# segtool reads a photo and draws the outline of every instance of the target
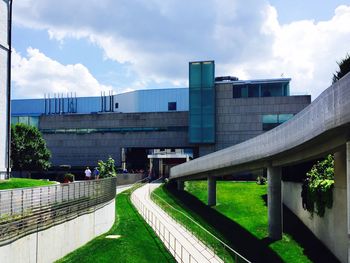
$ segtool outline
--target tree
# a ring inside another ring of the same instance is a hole
[[[51,165],[49,161],[51,156],[51,152],[47,149],[45,140],[43,138],[39,130],[35,127],[26,125],[26,124],[19,123],[11,126],[11,155],[12,169],[20,171],[27,170],[47,170]]]
[[[115,162],[113,158],[109,157],[106,162],[101,161],[103,160],[98,161],[99,173],[100,171],[99,177],[102,178],[112,177],[116,176],[115,167]]]
[[[334,173],[334,159],[333,155],[329,154],[325,159],[314,164],[310,171],[305,175],[307,176],[303,183],[301,196],[303,208],[311,213],[312,216],[315,211],[318,216],[323,217],[325,212],[325,208],[331,208],[333,204]]]
[[[349,72],[350,72],[350,56],[348,53],[345,58],[339,62],[337,62],[338,66],[339,66],[339,70],[334,74],[333,75],[332,84],[334,84],[335,83]]]

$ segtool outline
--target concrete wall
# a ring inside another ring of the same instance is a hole
[[[5,48],[9,48],[8,47],[8,36],[7,32],[8,28],[8,1],[0,0],[0,45],[4,47],[4,49],[0,47],[0,121],[0,179],[4,178],[6,172],[7,162],[6,154],[7,150],[7,121],[6,123],[7,115],[7,70],[8,56],[8,52]]]
[[[16,262],[27,263],[47,263],[55,261],[83,245],[95,237],[107,232],[113,225],[115,218],[115,200],[113,199],[110,203],[92,213],[83,215],[64,223],[54,226],[50,228],[24,237],[7,245],[0,247],[0,258],[2,263],[12,263]]]
[[[346,204],[346,190],[344,185],[340,186],[336,185],[334,189],[333,196],[334,200],[332,209],[326,209],[324,217],[320,217],[315,214],[311,217],[310,213],[303,209],[301,197],[301,183],[283,182],[282,186],[283,198],[283,202],[294,214],[298,216],[301,221],[324,243],[341,262],[347,262],[347,250],[348,246],[347,237],[346,213],[347,209]]]
[[[124,185],[132,184],[143,179],[143,174],[133,174],[127,173],[125,174],[118,174],[117,177],[117,186]]]
[[[113,132],[82,134],[43,134],[48,146],[52,153],[52,157],[51,162],[55,165],[68,164],[75,166],[96,165],[97,161],[106,159],[110,156],[115,159],[117,167],[121,165],[121,149],[131,147],[160,148],[170,147],[179,148],[186,148],[191,147],[188,143],[188,131],[183,129],[178,131],[173,130],[165,131],[144,131],[122,132]],[[139,127],[143,128],[147,127],[166,128],[186,127],[188,124],[188,112],[161,112],[159,113],[123,113],[72,115],[42,116],[40,119],[40,129],[55,129],[84,128],[88,129],[97,128],[122,128]]]
[[[296,114],[310,104],[311,100],[311,96],[307,95],[303,96],[267,97],[245,98],[233,98],[233,83],[221,83],[215,85],[216,95],[216,143],[209,145],[199,145],[199,156],[203,156],[216,151],[235,145],[264,133],[262,120],[263,115],[276,114]]]
[[[190,145],[188,141],[188,111],[178,112],[124,113],[92,114],[54,115],[40,117],[40,129],[44,131],[44,137],[51,152],[53,165],[69,164],[75,166],[95,165],[98,160],[107,158],[111,156],[115,159],[116,165],[121,166],[121,149],[132,147],[157,148],[183,148],[198,147],[200,157],[223,148],[236,144],[263,133],[262,122],[262,114],[297,113],[310,103],[310,96],[251,98],[233,99],[232,90],[232,84],[216,84],[216,91],[216,144],[208,145]],[[53,134],[45,133],[45,129],[58,129],[131,128],[135,127],[168,128],[183,128],[179,130],[155,131],[112,132],[83,134]]]
[[[225,148],[242,142],[264,133],[263,129],[262,116],[269,114],[296,114],[310,104],[311,100],[311,96],[296,96],[274,97],[240,98],[233,98],[233,85],[228,83],[226,84],[216,84],[216,140],[215,151],[220,150]]]

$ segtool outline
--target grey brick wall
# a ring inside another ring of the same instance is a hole
[[[84,134],[43,134],[48,146],[52,153],[52,160],[53,165],[69,164],[74,166],[95,165],[98,160],[107,158],[110,156],[115,159],[117,165],[121,165],[121,148],[134,147],[157,148],[163,148],[167,147],[182,148],[189,147],[187,131],[149,131],[147,132],[128,132],[118,133],[112,132]],[[188,122],[188,112],[164,112],[162,113],[141,113],[137,114],[129,113],[94,114],[64,115],[58,115],[42,116],[40,119],[40,129],[86,128],[113,128],[150,127],[187,126]]]
[[[247,140],[263,133],[262,120],[262,116],[266,114],[296,114],[310,104],[311,100],[311,96],[306,95],[302,96],[274,97],[248,98],[233,98],[233,91],[232,84],[226,83],[228,84],[216,84],[216,142],[215,146],[211,145],[204,145],[199,147],[200,157],[210,152],[219,150]]]
[[[258,98],[243,98],[233,99],[232,84],[216,84],[216,143],[209,145],[189,145],[188,140],[188,131],[170,131],[126,132],[120,133],[112,132],[85,134],[43,134],[52,153],[52,161],[53,165],[68,164],[75,166],[94,165],[98,159],[106,159],[110,154],[119,166],[121,162],[121,148],[135,147],[154,148],[198,148],[199,157],[247,140],[263,133],[262,116],[266,114],[296,114],[311,103],[311,96],[270,97]],[[88,114],[56,115],[44,116],[40,117],[40,129],[99,128],[163,127],[188,126],[188,112],[159,112],[157,113],[122,113]]]

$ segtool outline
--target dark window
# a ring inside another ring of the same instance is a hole
[[[168,102],[168,111],[176,111],[177,110],[177,106],[176,102]]]
[[[282,123],[288,120],[294,116],[294,114],[271,114],[267,115],[263,115],[262,117],[263,126],[263,130],[266,131],[270,130],[276,127]]]
[[[259,85],[254,84],[250,84],[249,86],[248,84],[248,96],[251,97],[259,97]]]
[[[115,103],[115,108],[118,108],[119,107],[119,103]]]
[[[233,98],[241,98],[241,87],[234,85],[233,88]]]

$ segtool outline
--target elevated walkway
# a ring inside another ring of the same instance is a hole
[[[335,153],[335,170],[336,184],[345,188],[346,196],[335,202],[344,203],[344,208],[347,212],[346,216],[337,219],[336,231],[331,234],[336,236],[335,232],[348,232],[347,242],[340,242],[341,238],[334,238],[335,244],[321,234],[318,236],[342,262],[350,262],[350,126],[350,72],[347,75],[327,89],[307,107],[288,121],[273,129],[261,135],[241,143],[171,168],[169,180],[177,180],[179,190],[183,189],[184,181],[204,178],[208,178],[208,205],[216,205],[216,177],[232,174],[236,172],[249,171],[263,168],[267,168],[268,186],[268,205],[269,237],[276,240],[281,239],[283,230],[282,221],[282,193],[281,189],[282,167],[316,159],[331,153]],[[336,224],[334,219],[332,224]]]

